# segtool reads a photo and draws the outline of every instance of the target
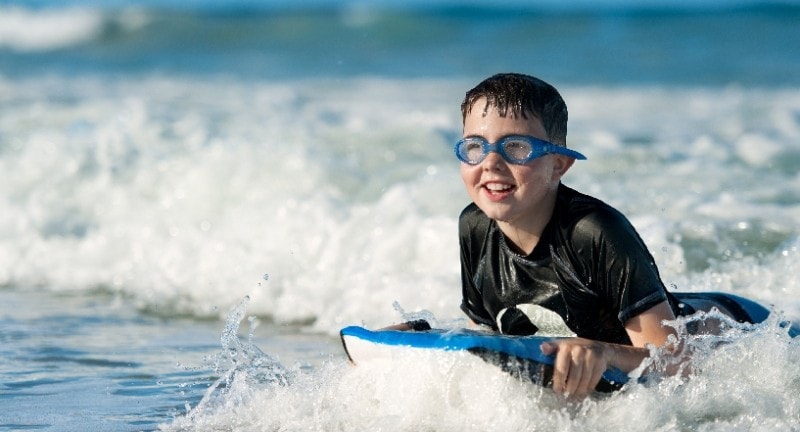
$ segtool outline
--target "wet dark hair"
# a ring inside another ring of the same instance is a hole
[[[489,77],[467,92],[461,106],[462,116],[462,123],[471,111],[475,103],[482,98],[486,98],[486,105],[482,108],[484,113],[491,107],[497,108],[500,117],[513,116],[519,116],[525,119],[530,115],[541,121],[550,141],[557,144],[566,146],[568,113],[566,104],[558,92],[552,85],[532,76],[515,73],[501,73]]]

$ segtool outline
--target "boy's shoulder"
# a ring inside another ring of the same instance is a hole
[[[463,209],[459,217],[459,225],[463,227],[471,227],[484,226],[488,228],[491,220],[486,215],[473,201]]]
[[[559,194],[557,209],[558,214],[557,219],[562,227],[574,236],[594,238],[598,237],[613,238],[621,234],[629,235],[635,231],[627,217],[620,211],[600,199],[591,196],[562,185]]]
[[[600,199],[583,193],[569,187],[561,185],[559,191],[556,209],[557,216],[553,215],[563,224],[575,227],[592,228],[599,230],[608,229],[621,224],[626,225],[629,223],[626,217],[617,209]]]
[[[486,217],[484,213],[480,209],[473,201],[464,208],[460,214],[459,219],[482,217],[480,216]]]

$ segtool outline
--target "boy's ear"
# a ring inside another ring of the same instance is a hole
[[[558,180],[569,170],[574,163],[575,159],[569,156],[556,154],[555,158],[553,174],[553,179]]]

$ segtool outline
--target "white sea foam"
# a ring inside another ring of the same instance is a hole
[[[732,323],[719,337],[697,337],[687,341],[686,349],[692,351],[693,373],[690,378],[650,378],[641,384],[633,380],[621,391],[604,395],[594,395],[585,401],[568,403],[550,391],[517,379],[467,352],[439,352],[407,349],[394,352],[391,359],[375,359],[353,367],[336,358],[316,369],[290,371],[291,380],[275,380],[275,372],[283,369],[271,361],[242,361],[221,372],[225,387],[212,386],[202,402],[171,423],[162,425],[162,430],[219,430],[226,429],[269,430],[390,430],[394,431],[533,430],[583,431],[588,430],[675,431],[685,429],[714,431],[731,430],[765,431],[797,429],[800,403],[795,396],[800,369],[800,346],[785,333],[776,320],[757,326]]]
[[[85,7],[78,5],[41,8],[36,9],[10,5],[11,6],[0,6],[0,48],[8,48],[21,52],[44,52],[73,46],[89,42],[101,36],[108,26],[113,26],[123,31],[135,30],[144,26],[149,20],[145,11],[127,7],[108,14],[102,9]]]
[[[370,79],[264,82],[150,76],[122,81],[97,78],[41,78],[0,82],[0,168],[6,180],[0,184],[0,285],[61,290],[104,289],[131,297],[142,308],[165,314],[216,315],[248,294],[252,300],[250,312],[282,322],[313,323],[313,328],[330,333],[351,322],[377,326],[400,318],[391,306],[395,300],[408,311],[426,309],[443,319],[461,318],[456,218],[466,202],[450,143],[460,133],[458,103],[468,83],[455,81]],[[571,114],[570,145],[587,154],[589,161],[576,163],[564,182],[609,202],[627,213],[653,252],[665,281],[681,291],[722,290],[778,305],[790,315],[800,316],[797,258],[800,212],[800,132],[800,93],[790,89],[606,89],[564,88]]]
[[[97,36],[102,30],[103,18],[101,14],[92,10],[76,8],[53,10],[31,10],[13,6],[0,8],[0,47],[8,47],[22,51],[40,51],[64,47],[89,40]]]

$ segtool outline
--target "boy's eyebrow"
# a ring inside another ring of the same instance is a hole
[[[511,133],[512,134],[507,134],[500,137],[496,142],[499,142],[505,139],[512,137],[527,137],[542,140],[542,139],[529,134]],[[482,135],[478,134],[471,134],[462,137],[462,139],[471,138],[479,138],[484,140],[488,142],[489,140]]]

